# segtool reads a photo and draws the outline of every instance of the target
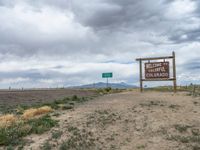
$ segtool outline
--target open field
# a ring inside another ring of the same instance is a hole
[[[0,93],[0,104],[12,105],[21,104],[21,103],[26,104],[31,104],[36,103],[47,102],[52,101],[56,99],[60,99],[66,97],[70,97],[74,95],[76,95],[80,97],[83,97],[92,96],[96,94],[96,91],[92,90],[87,90],[69,89],[46,89],[42,90],[26,90],[22,91],[18,90],[8,91],[1,90]]]
[[[35,134],[37,130],[33,130],[32,134],[28,134],[23,137],[24,142],[19,145],[8,145],[7,148],[31,149],[35,150],[42,149],[58,149],[63,150],[67,149],[78,150],[116,150],[114,149],[123,150],[135,150],[139,149],[154,150],[196,150],[200,149],[200,97],[189,96],[187,92],[180,92],[176,94],[169,92],[160,92],[148,91],[144,93],[140,93],[136,90],[132,91],[127,91],[120,93],[110,94],[97,97],[92,100],[85,101],[80,105],[76,105],[71,109],[54,109],[54,111],[49,114],[52,120],[45,118],[49,122],[51,122],[51,129],[46,130],[40,134]],[[66,103],[63,100],[58,102],[58,105]],[[25,124],[32,125],[32,121],[29,121]],[[75,101],[79,101],[80,99],[74,97]],[[73,99],[67,99],[71,103]],[[5,146],[0,148],[5,149]]]
[[[18,90],[0,90],[0,112],[2,111],[9,112],[5,110],[9,110],[18,106],[19,105],[34,105],[43,103],[47,103],[67,97],[71,97],[75,95],[79,97],[93,97],[98,95],[97,91],[93,90],[88,90],[70,89],[39,89],[37,90],[22,90],[24,91]]]

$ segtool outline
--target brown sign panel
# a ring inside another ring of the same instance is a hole
[[[145,78],[148,79],[165,78],[169,78],[170,74],[169,76],[169,62],[148,62],[150,63],[145,63]]]

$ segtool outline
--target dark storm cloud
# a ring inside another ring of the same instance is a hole
[[[86,5],[86,7],[76,6],[76,3],[73,3],[75,8],[73,9],[78,18],[87,26],[90,26],[96,29],[103,28],[108,28],[112,29],[113,27],[117,28],[124,27],[138,28],[142,28],[142,26],[151,26],[153,25],[149,23],[156,23],[160,21],[162,17],[163,12],[165,8],[165,6],[162,1],[151,0],[151,1],[147,0],[143,0],[139,1],[135,0],[108,0],[106,1],[104,0],[100,3],[99,1],[98,5],[92,5],[91,7]],[[84,14],[90,14],[86,16]],[[152,22],[155,21],[156,19],[156,22]],[[154,4],[156,5],[151,5]],[[146,21],[145,23],[143,22]]]
[[[196,55],[199,51],[200,33],[200,0],[55,0],[0,0],[0,59],[0,71],[0,80],[12,78],[30,78],[30,80],[39,82],[40,79],[49,80],[60,80],[66,83],[82,83],[82,80],[90,82],[90,75],[94,78],[100,74],[101,68],[98,63],[106,63],[111,66],[108,70],[118,70],[119,64],[130,65],[135,65],[134,61],[135,57],[169,54],[169,49],[175,49],[179,55],[181,69],[186,70],[199,69],[199,61],[193,59],[197,57]],[[19,65],[22,59],[27,62],[24,71],[16,71],[15,67],[10,61]],[[92,62],[98,67],[93,67],[93,70],[82,70],[82,65],[86,62]],[[47,60],[52,60],[48,63],[54,64],[53,60],[57,60],[55,67],[42,69],[38,66],[44,66]],[[66,66],[73,68],[73,65],[79,69],[73,73],[62,73]],[[136,82],[136,78],[132,79],[132,75],[124,76],[120,80]],[[79,61],[80,65],[69,64],[72,66],[62,65],[64,61],[73,62]],[[5,60],[15,71],[7,71],[5,66]],[[123,66],[124,72],[128,72],[130,69]],[[187,60],[183,58],[189,51]],[[112,63],[116,65],[112,68]],[[138,71],[135,68],[134,73]]]
[[[198,41],[199,39],[199,29],[190,29],[186,30],[181,28],[173,29],[174,22],[166,18],[165,14],[170,5],[173,1],[159,0],[161,1],[153,0],[149,1],[149,0],[97,0],[91,1],[87,0],[84,2],[81,0],[60,0],[56,1],[52,0],[38,0],[34,1],[30,0],[24,1],[6,1],[4,0],[0,2],[4,6],[16,6],[26,4],[32,6],[23,8],[25,12],[29,10],[41,10],[35,13],[38,15],[43,15],[43,8],[48,7],[58,10],[65,16],[66,11],[72,11],[75,16],[74,21],[76,21],[85,27],[89,27],[91,31],[94,30],[94,35],[100,40],[95,41],[91,34],[86,32],[86,35],[81,38],[73,37],[75,38],[69,37],[68,33],[65,34],[61,32],[58,37],[53,34],[49,34],[41,31],[40,27],[36,25],[30,25],[30,23],[17,23],[15,27],[5,24],[5,28],[2,24],[0,27],[0,43],[2,48],[0,53],[10,53],[21,56],[24,55],[33,55],[47,52],[51,54],[59,50],[59,54],[64,54],[68,55],[75,52],[81,52],[88,51],[91,53],[96,53],[100,51],[94,48],[98,46],[101,52],[108,48],[114,42],[118,42],[123,39],[125,41],[127,37],[122,37],[128,33],[132,34],[141,32],[140,35],[139,40],[155,45],[169,42],[165,40],[161,41],[151,40],[152,36],[151,35],[152,33],[157,36],[166,36],[167,39],[175,43],[179,43],[187,41]],[[116,35],[117,33],[121,34],[121,39],[120,38],[115,41]],[[147,40],[142,32],[146,32],[149,36]],[[181,38],[184,34],[188,38]],[[138,39],[138,34],[134,37]],[[63,22],[62,27],[66,26]],[[8,21],[12,22],[8,17]],[[67,28],[63,28],[63,30],[67,30]],[[52,31],[56,29],[48,29]]]
[[[195,22],[189,19],[191,16],[185,16],[184,15],[179,18],[174,19],[173,17],[167,16],[168,10],[172,7],[172,3],[177,1],[171,0],[159,0],[161,1],[154,0],[148,1],[150,0],[143,0],[139,1],[135,0],[105,0],[97,5],[93,5],[90,8],[87,4],[86,7],[75,6],[77,5],[74,2],[74,7],[75,7],[74,11],[78,19],[81,23],[94,29],[98,31],[105,30],[109,32],[111,31],[114,32],[122,31],[123,32],[139,32],[143,31],[150,32],[155,32],[159,36],[163,35],[167,36],[170,41],[174,43],[180,43],[188,41],[199,41],[199,34],[200,26],[195,28],[188,27],[189,29],[186,27],[190,25]],[[195,10],[192,15],[193,16],[196,17],[199,15],[199,9]],[[168,15],[177,15],[176,13]],[[182,37],[187,36],[187,39]]]

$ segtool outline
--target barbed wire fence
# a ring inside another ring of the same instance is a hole
[[[200,85],[195,85],[195,83],[192,87],[190,93],[191,91],[191,95],[196,96],[200,96]]]

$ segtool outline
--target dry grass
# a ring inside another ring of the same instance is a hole
[[[10,126],[18,120],[17,117],[12,114],[6,114],[8,115],[4,115],[0,116],[0,128],[10,127],[8,126]]]
[[[44,107],[37,108],[33,108],[26,110],[25,111],[22,115],[22,118],[26,120],[33,118],[40,115],[46,114],[53,111],[53,109],[51,107],[47,106],[42,106]]]
[[[26,120],[31,119],[37,116],[41,115],[46,114],[53,111],[54,110],[50,107],[46,106],[38,108],[33,108],[26,110],[25,111],[22,115],[21,118]],[[0,128],[5,128],[10,126],[18,121],[21,121],[20,117],[18,117],[12,114],[8,114],[0,116]]]

